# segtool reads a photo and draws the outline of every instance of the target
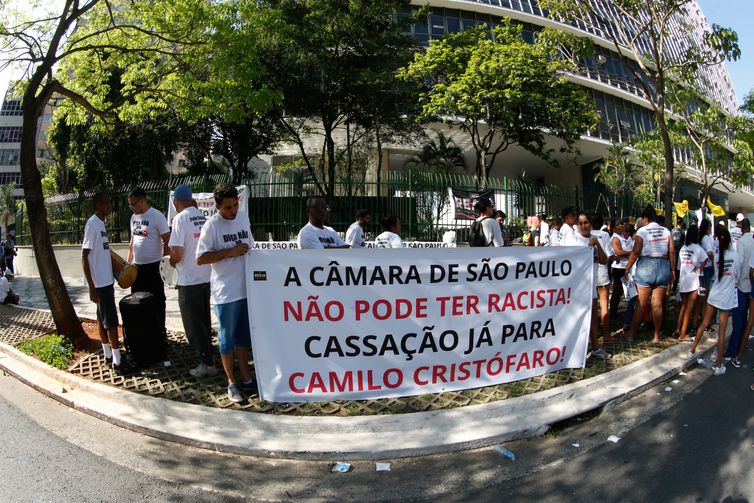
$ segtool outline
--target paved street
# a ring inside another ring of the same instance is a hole
[[[725,376],[712,378],[707,370],[698,367],[673,382],[660,385],[588,421],[575,420],[540,438],[507,443],[506,447],[517,454],[516,463],[504,459],[491,448],[428,457],[391,460],[391,472],[376,472],[373,462],[354,462],[352,473],[330,474],[329,463],[280,460],[223,454],[168,443],[120,429],[56,403],[7,376],[0,377],[0,457],[11,462],[0,463],[0,501],[225,501],[248,500],[335,501],[339,500],[386,501],[410,500],[463,501],[656,501],[752,501],[754,495],[754,393],[747,388],[754,379],[751,369],[730,370]],[[617,445],[606,440],[610,434],[621,438]]]

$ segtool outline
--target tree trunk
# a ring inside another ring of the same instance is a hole
[[[335,185],[336,181],[335,177],[336,173],[335,142],[332,136],[333,132],[332,129],[326,126],[324,130],[325,134],[325,141],[327,161],[327,193],[326,195],[329,199],[333,197],[335,193]]]
[[[36,164],[35,147],[37,127],[37,112],[50,98],[43,93],[35,97],[37,87],[28,86],[23,99],[23,125],[20,160],[22,180],[31,237],[41,281],[43,286],[58,333],[75,340],[85,336],[82,326],[71,302],[55,257],[49,233],[46,208],[44,202],[40,174]]]
[[[381,170],[383,157],[382,150],[382,145],[380,129],[378,126],[375,134],[377,150],[377,174],[376,172],[377,190],[376,194],[379,199],[381,193]]]
[[[658,117],[658,126],[660,130],[664,148],[665,167],[664,180],[664,189],[663,202],[665,206],[665,226],[672,229],[672,216],[674,189],[673,181],[674,171],[674,158],[672,144],[663,113],[663,117]]]

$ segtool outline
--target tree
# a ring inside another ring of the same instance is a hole
[[[2,231],[7,232],[9,223],[11,219],[15,219],[17,208],[16,201],[12,191],[15,189],[15,184],[7,184],[3,185],[0,185],[0,222],[2,225]]]
[[[751,145],[747,141],[754,131],[752,120],[746,116],[726,114],[716,103],[706,101],[700,93],[687,85],[679,86],[673,85],[669,94],[671,106],[675,113],[675,119],[671,126],[676,150],[687,153],[680,165],[691,173],[698,174],[698,179],[701,186],[699,192],[701,208],[705,212],[711,191],[716,188],[740,188],[750,183],[754,174],[754,162]]]
[[[555,163],[552,157],[554,150],[547,145],[546,134],[556,136],[564,142],[560,152],[572,152],[579,136],[598,121],[593,101],[577,86],[566,79],[564,72],[572,69],[571,61],[561,57],[557,47],[550,42],[549,31],[539,35],[532,45],[521,38],[522,27],[505,18],[502,25],[494,28],[491,33],[485,24],[432,41],[428,50],[417,55],[401,76],[423,87],[418,96],[423,119],[440,120],[469,134],[476,153],[476,176],[486,182],[498,155],[515,143],[541,158]]]
[[[599,33],[612,42],[613,49],[623,62],[634,61],[638,69],[632,72],[634,80],[640,87],[643,97],[652,107],[663,148],[664,168],[664,204],[667,225],[671,225],[672,218],[674,179],[674,157],[668,110],[668,87],[674,80],[680,82],[695,82],[699,68],[706,66],[713,66],[722,62],[740,57],[737,34],[733,30],[715,25],[698,39],[689,33],[690,29],[685,23],[690,9],[697,6],[696,0],[540,0],[540,6],[549,10],[553,18],[577,25],[595,33]],[[682,49],[673,50],[669,42],[674,39],[682,41]]]
[[[6,3],[0,15],[0,69],[19,64],[25,72],[22,105],[22,133],[20,163],[26,207],[37,264],[54,321],[59,332],[71,338],[83,337],[84,333],[71,302],[57,264],[50,239],[40,173],[37,166],[35,145],[38,119],[53,94],[65,97],[87,112],[103,117],[118,110],[124,120],[129,112],[156,102],[161,91],[173,82],[172,76],[184,63],[180,56],[184,50],[200,48],[207,31],[204,24],[208,3],[202,0],[156,0],[149,2],[131,2],[123,0],[66,0],[57,5],[58,9],[41,15],[34,19],[22,19],[9,15]],[[89,71],[98,71],[97,66],[121,65],[125,100],[122,104],[107,101],[107,88],[76,89],[75,76],[67,65],[74,61],[87,61]],[[157,63],[160,71],[154,72]]]
[[[403,83],[395,79],[395,72],[408,62],[414,49],[415,40],[406,32],[408,18],[396,18],[395,14],[409,8],[409,0],[268,0],[261,9],[259,19],[259,50],[266,64],[271,85],[283,94],[281,122],[289,140],[297,146],[312,181],[320,193],[329,196],[334,196],[338,165],[351,169],[348,157],[353,147],[376,130],[376,142],[384,141],[385,130],[399,121],[404,110],[394,104],[403,103]],[[312,140],[322,143],[312,149]],[[338,149],[336,144],[344,142],[343,148]]]

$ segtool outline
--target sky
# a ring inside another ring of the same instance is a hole
[[[726,63],[740,104],[746,94],[754,88],[754,29],[750,24],[754,18],[754,0],[698,0],[710,24],[716,24],[734,29],[738,34],[742,55],[738,61]],[[10,71],[2,71],[0,75],[0,98],[4,95],[8,81],[12,76]],[[11,0],[17,6],[24,3],[19,0]]]
[[[754,25],[750,24],[754,18],[754,0],[698,0],[701,7],[710,25],[715,24],[731,28],[737,32],[742,55],[738,61],[726,63],[740,104],[742,103],[744,96],[754,89]]]

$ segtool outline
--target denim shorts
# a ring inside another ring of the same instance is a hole
[[[636,272],[634,279],[637,286],[648,288],[661,287],[667,288],[670,278],[670,265],[668,259],[642,256],[640,257],[636,266]]]
[[[215,304],[215,312],[219,322],[219,331],[218,335],[219,349],[222,355],[231,355],[236,347],[242,347],[246,348],[251,347],[247,299],[241,299],[241,300],[224,304]]]

